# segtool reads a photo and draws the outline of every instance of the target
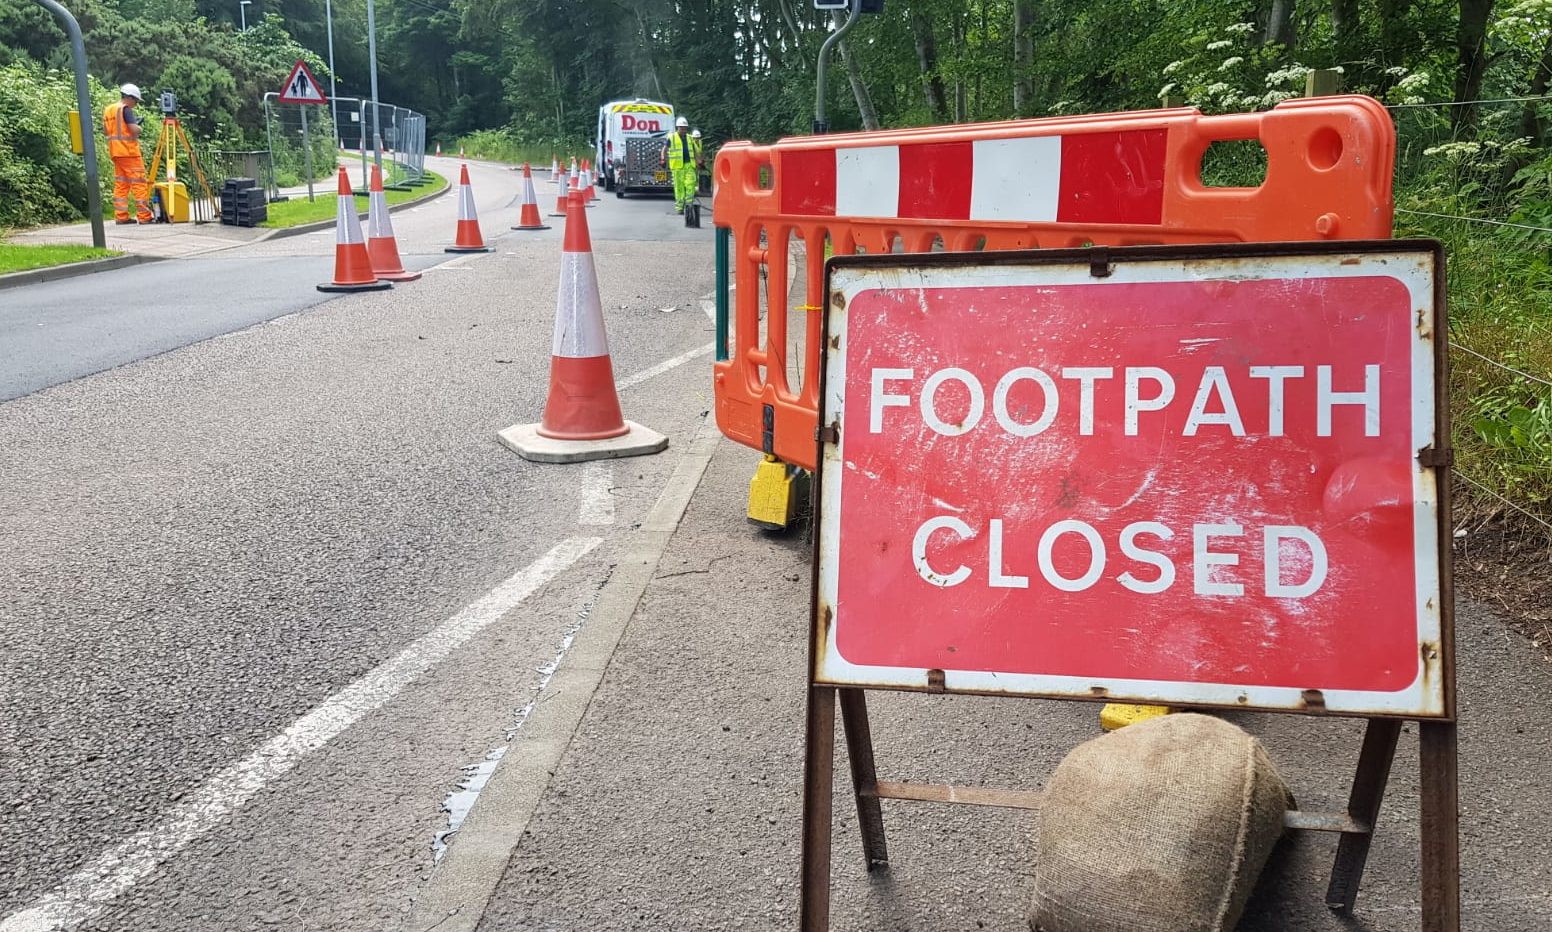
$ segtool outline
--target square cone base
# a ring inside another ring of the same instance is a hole
[[[511,229],[515,231],[539,231],[552,229],[552,226],[541,224],[540,225],[528,226],[512,226]]]
[[[567,463],[655,454],[667,449],[668,439],[663,435],[627,419],[627,433],[613,438],[585,441],[552,439],[538,434],[539,423],[515,425],[499,432],[498,437],[501,443],[530,461],[550,463]]]
[[[373,282],[360,284],[337,284],[329,283],[316,285],[317,290],[321,292],[332,292],[343,293],[386,290],[392,288],[392,282],[379,279]]]
[[[494,251],[492,246],[467,247],[451,246],[443,248],[445,253],[486,253]]]
[[[408,282],[421,280],[423,273],[419,272],[404,271],[395,273],[389,272],[374,272],[380,280],[392,282]]]

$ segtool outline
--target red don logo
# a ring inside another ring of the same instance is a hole
[[[622,130],[626,132],[644,132],[657,133],[662,131],[660,122],[656,119],[639,118],[626,113],[622,118]]]

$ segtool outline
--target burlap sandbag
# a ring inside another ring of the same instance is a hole
[[[1031,928],[1043,932],[1227,932],[1235,926],[1269,854],[1282,833],[1285,811],[1293,806],[1293,798],[1258,741],[1238,727],[1210,716],[1182,713],[1140,722],[1078,746],[1061,762],[1048,785],[1040,817]]]

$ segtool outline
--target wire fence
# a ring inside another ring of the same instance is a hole
[[[241,156],[244,167],[258,169],[252,177],[269,192],[270,201],[297,196],[317,196],[320,182],[325,195],[333,196],[328,182],[341,166],[347,167],[357,191],[368,189],[370,169],[380,153],[387,187],[413,187],[425,182],[426,117],[407,108],[350,97],[330,97],[327,104],[315,105],[281,103],[274,92],[263,95],[265,149],[232,155]]]

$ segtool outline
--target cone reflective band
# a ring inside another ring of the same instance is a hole
[[[530,167],[526,162],[523,166],[523,199],[521,207],[519,224],[513,227],[512,230],[529,231],[547,230],[548,226],[543,224],[540,215]]]
[[[336,253],[334,278],[331,282],[317,285],[318,290],[326,292],[346,292],[389,289],[391,282],[379,280],[374,273],[357,214],[352,185],[343,166],[338,173],[338,191],[336,225]]]
[[[445,252],[487,252],[492,250],[484,242],[478,221],[467,165],[462,165],[461,169],[458,194],[458,217],[455,244],[445,248]]]
[[[373,272],[379,279],[398,282],[419,280],[422,276],[421,272],[409,272],[404,268],[399,254],[383,187],[380,166],[373,165],[370,180],[367,248]]]
[[[559,188],[555,210],[550,216],[563,217],[567,216],[567,209],[569,188],[567,175],[562,173],[558,180]]]
[[[594,440],[620,436],[627,432],[616,392],[604,325],[602,308],[581,190],[569,195],[553,343],[550,391],[538,433],[551,439]]]

